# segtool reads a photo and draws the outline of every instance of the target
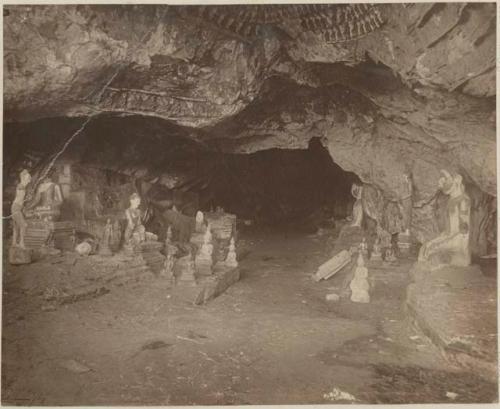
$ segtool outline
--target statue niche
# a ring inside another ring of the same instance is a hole
[[[471,260],[469,244],[470,220],[470,199],[464,190],[464,186],[462,182],[462,176],[458,174],[451,175],[448,171],[442,170],[441,172],[443,176],[439,179],[439,189],[448,196],[447,207],[447,225],[443,232],[433,239],[423,244],[420,250],[418,258],[419,261],[427,261],[434,258],[438,258],[441,263],[457,266],[468,266]],[[446,256],[447,260],[443,260]]]

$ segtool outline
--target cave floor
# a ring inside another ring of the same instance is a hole
[[[109,293],[94,299],[62,306],[53,312],[32,307],[35,300],[4,287],[2,403],[24,405],[133,405],[288,404],[346,403],[353,399],[358,403],[492,402],[496,399],[496,386],[469,373],[455,370],[444,361],[436,347],[408,324],[403,307],[411,260],[401,260],[398,265],[368,270],[374,282],[370,304],[355,304],[346,299],[335,302],[327,302],[324,297],[342,284],[341,276],[317,284],[309,277],[325,259],[328,245],[325,237],[269,233],[248,232],[242,234],[239,245],[241,280],[207,305],[198,307],[185,303],[174,302],[173,289],[158,279],[115,288]],[[37,263],[29,266],[33,275],[37,270]]]

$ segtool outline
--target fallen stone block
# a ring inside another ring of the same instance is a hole
[[[346,250],[342,250],[342,251],[320,266],[317,271],[313,277],[314,281],[319,281],[323,279],[328,279],[350,263],[352,259],[351,253]]]

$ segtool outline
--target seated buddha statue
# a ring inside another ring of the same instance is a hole
[[[451,174],[445,170],[441,170],[442,176],[439,180],[439,189],[449,197],[447,205],[448,218],[446,229],[433,239],[423,244],[420,250],[418,260],[421,261],[427,261],[433,257],[442,258],[437,263],[458,266],[469,266],[471,259],[469,244],[470,216],[471,200],[465,192],[462,180],[462,176],[458,174]],[[443,262],[442,256],[446,256],[448,260]]]
[[[60,215],[60,209],[63,199],[60,187],[55,183],[54,183],[50,177],[46,177],[37,188],[34,199],[27,207],[27,214],[30,216],[49,221],[54,221],[58,219]]]
[[[141,203],[141,198],[137,193],[133,193],[130,197],[130,206],[125,212],[127,223],[124,236],[124,241],[125,245],[136,245],[145,241],[146,239],[146,233],[144,225],[142,223],[142,213],[139,207]]]

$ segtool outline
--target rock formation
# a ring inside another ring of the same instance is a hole
[[[33,121],[40,118],[68,118],[67,132],[56,146],[62,145],[76,134],[74,144],[87,128],[118,122],[131,115],[144,116],[154,124],[158,140],[174,134],[215,151],[229,153],[248,153],[271,148],[305,149],[312,137],[318,138],[341,169],[355,173],[364,184],[380,194],[381,200],[399,203],[407,197],[400,180],[403,174],[411,174],[414,195],[410,230],[417,241],[424,242],[437,235],[437,189],[434,183],[442,167],[461,174],[467,189],[476,189],[480,209],[471,221],[472,250],[486,247],[486,238],[474,233],[486,215],[489,201],[496,196],[495,85],[495,4],[484,3],[408,4],[205,6],[119,5],[9,5],[4,8],[4,87],[5,121],[12,122]],[[155,182],[172,185],[180,184],[179,167],[166,165]],[[144,160],[128,167],[127,172],[150,172],[156,166]],[[15,138],[7,132],[4,139]]]

